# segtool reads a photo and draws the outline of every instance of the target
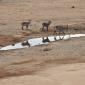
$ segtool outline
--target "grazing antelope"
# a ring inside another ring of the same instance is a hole
[[[27,29],[31,23],[31,20],[27,21],[29,22],[23,22],[21,23],[22,27],[22,29],[23,31],[25,26],[26,28]]]
[[[43,43],[50,42],[49,38],[47,36],[45,40],[44,36],[42,41]]]
[[[51,23],[51,21],[49,21],[46,23],[47,22],[42,23],[42,31],[45,31],[45,27],[46,28],[48,32],[48,29]]]
[[[54,33],[57,33],[59,36],[61,40],[63,39],[66,33],[65,32],[66,30],[69,35],[69,39],[70,37],[70,30],[68,26],[69,26],[67,23],[67,27],[62,26],[64,25],[55,26],[54,29]],[[60,37],[62,36],[62,38]]]
[[[60,39],[62,40],[63,39],[65,35],[64,28],[63,26],[55,26],[54,29],[54,33],[57,33],[58,34]],[[61,37],[62,35],[62,39]]]
[[[29,46],[30,48],[30,43],[27,41],[23,42],[22,41],[22,46]]]

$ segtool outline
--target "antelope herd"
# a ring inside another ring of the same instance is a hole
[[[69,31],[68,30],[68,24],[67,27],[64,28],[63,25],[57,25],[53,27],[53,31],[55,35],[56,33],[58,35],[60,40],[62,40],[64,38],[65,34],[65,30]],[[50,21],[44,22],[41,24],[43,26],[40,28],[41,32],[46,32],[44,31],[48,32],[49,30],[50,24],[51,26],[52,21],[48,20]],[[21,22],[22,30],[26,29],[29,29],[29,27],[31,24],[31,20],[26,21],[28,22],[22,22],[22,24]],[[49,38],[47,36],[46,38],[44,37],[43,36],[42,41],[43,43],[50,42]],[[23,42],[22,41],[22,46],[29,46],[30,48],[30,43],[27,41]],[[57,41],[56,37],[54,37],[54,40]],[[62,37],[61,38],[61,36],[62,36]]]
[[[66,28],[63,27],[63,25],[58,25],[53,27],[53,32],[59,35],[65,35],[65,30],[69,31],[68,30],[68,24]],[[44,22],[40,25],[42,25],[42,28],[39,29],[43,32],[47,31],[46,32],[50,31],[49,30],[49,28],[52,22],[49,20],[48,22]],[[26,21],[28,22],[23,22],[21,23],[22,27],[22,30],[24,30],[24,28],[28,29],[31,24],[31,20]]]

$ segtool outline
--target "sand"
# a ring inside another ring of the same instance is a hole
[[[67,40],[62,40],[50,43],[47,45],[38,46],[27,48],[17,50],[5,51],[0,51],[0,85],[48,85],[76,85],[74,84],[81,85],[85,85],[85,37],[80,37],[82,38],[74,38]],[[57,0],[11,0],[5,1],[7,0],[4,0],[0,1],[0,47],[1,47],[14,43],[18,42],[23,41],[29,38],[40,37],[44,36],[53,35],[53,26],[58,25],[69,25],[69,28],[73,34],[76,33],[84,33],[85,35],[85,10],[84,12],[85,6],[85,1],[83,0]],[[47,34],[47,32],[40,32],[40,28],[42,27],[42,22],[47,21],[49,20],[53,21],[49,29],[50,30]],[[32,21],[32,23],[30,27],[30,30],[21,30],[21,22],[29,20],[30,18]],[[72,30],[75,28],[79,29],[78,31]],[[75,8],[71,8],[74,4]]]

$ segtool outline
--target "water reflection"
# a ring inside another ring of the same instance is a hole
[[[20,43],[9,45],[5,47],[2,47],[0,50],[8,50],[17,49],[26,48],[30,47],[44,44],[48,44],[49,42],[58,41],[56,40],[61,40],[61,38],[59,38],[64,36],[50,36],[48,37],[38,38],[30,39],[26,41]],[[70,35],[65,35],[63,39],[64,40],[66,40],[70,38],[79,37],[85,36],[85,34],[72,34],[69,36]]]
[[[44,38],[45,37],[41,38],[44,39],[42,41],[43,43],[50,42],[49,38],[48,37]]]
[[[24,46],[29,46],[30,48],[30,43],[27,41],[25,41],[21,43],[23,47]]]

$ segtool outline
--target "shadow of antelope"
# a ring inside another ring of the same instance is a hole
[[[45,31],[45,28],[47,32],[48,30],[48,29],[51,23],[50,19],[48,22],[46,22],[42,23],[42,26],[41,31]]]
[[[28,22],[23,22],[21,23],[22,27],[22,29],[23,31],[25,26],[27,30],[31,23],[31,20],[26,21]]]

